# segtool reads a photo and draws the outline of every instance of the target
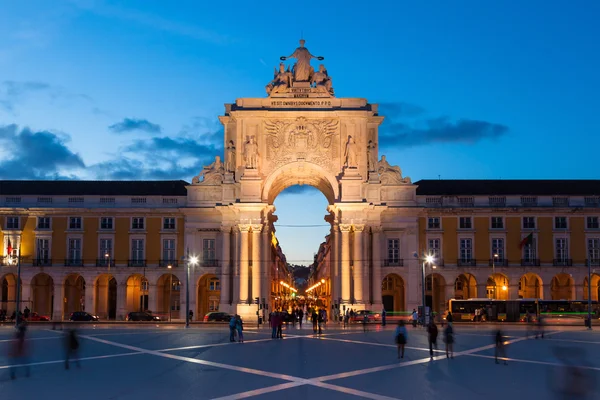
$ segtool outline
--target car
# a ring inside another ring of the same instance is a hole
[[[99,317],[83,311],[79,311],[71,313],[70,317],[70,321],[98,321]]]
[[[232,316],[226,313],[222,312],[209,312],[204,316],[203,321],[204,322],[229,322],[232,317]]]
[[[41,315],[40,314],[36,312],[32,312],[27,319],[27,321],[50,321],[50,320],[49,316]]]
[[[153,315],[147,312],[129,312],[126,317],[126,321],[141,321],[156,322],[161,321],[160,317],[156,316]]]
[[[380,321],[380,315],[379,313],[375,313],[369,310],[360,310],[355,313],[355,314],[353,318],[353,322],[363,323],[365,314],[367,315],[367,319],[368,323]]]

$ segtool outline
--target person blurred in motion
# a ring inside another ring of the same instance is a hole
[[[11,351],[10,355],[12,360],[12,366],[10,370],[11,379],[16,379],[17,366],[20,364],[24,365],[26,377],[30,377],[30,368],[27,364],[28,359],[27,348],[26,336],[27,328],[24,322],[21,322],[17,328],[15,339],[12,344]]]
[[[418,314],[416,310],[417,309],[413,309],[412,316],[412,323],[413,327],[416,327],[417,325],[418,318]]]
[[[238,336],[238,339],[239,343],[243,343],[244,342],[243,329],[243,323],[242,319],[238,314],[236,317],[236,328]]]
[[[552,350],[560,365],[554,368],[549,378],[549,385],[557,400],[584,400],[597,398],[596,385],[593,375],[587,367],[589,366],[582,349],[574,347],[570,348],[556,347]]]
[[[397,326],[395,330],[395,341],[397,345],[398,354],[398,358],[404,358],[404,353],[405,345],[407,342],[407,331],[403,320],[399,320]]]
[[[368,328],[368,315],[369,314],[365,313],[363,315],[363,331],[366,332],[367,332]]]
[[[79,342],[77,333],[75,329],[69,329],[65,335],[65,348],[66,352],[65,363],[65,369],[69,369],[69,359],[75,359],[76,364],[79,369],[80,365],[78,354],[79,346]]]
[[[453,351],[454,337],[453,324],[449,322],[445,329],[444,330],[444,336],[443,338],[446,345],[446,352],[447,358],[453,358]]]
[[[506,349],[505,338],[501,330],[499,328],[496,332],[495,337],[495,360],[496,364],[499,364],[498,358],[500,357],[504,359],[504,365],[507,365],[506,354]]]
[[[311,316],[311,320],[313,327],[313,333],[315,334],[317,333],[318,321],[318,316],[316,308],[315,310],[314,308]]]
[[[237,314],[233,316],[232,316],[229,322],[230,338],[229,336],[230,342],[234,342],[236,341],[235,337],[236,333],[236,328]]]
[[[538,339],[538,336],[541,336],[542,340],[544,337],[544,323],[545,323],[544,319],[545,317],[540,314],[537,318],[537,324],[536,328],[535,339]]]
[[[430,358],[433,359],[433,347],[437,348],[437,343],[438,329],[433,319],[432,319],[429,324],[427,329],[428,333],[429,348],[430,354]]]

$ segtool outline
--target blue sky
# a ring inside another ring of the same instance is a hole
[[[0,178],[180,179],[190,180],[207,161],[223,151],[217,116],[237,97],[261,97],[280,56],[292,53],[302,33],[312,53],[323,55],[338,97],[367,97],[387,117],[381,131],[380,151],[412,178],[600,178],[596,162],[600,130],[598,117],[600,84],[600,3],[593,1],[568,2],[526,1],[483,2],[477,1],[385,2],[355,3],[345,1],[256,5],[246,1],[217,2],[132,0],[125,2],[92,0],[3,2],[0,18]],[[282,194],[275,200],[280,225],[322,225],[326,202],[321,193],[311,190],[298,194]],[[279,227],[278,236],[290,261],[310,260],[328,229]]]

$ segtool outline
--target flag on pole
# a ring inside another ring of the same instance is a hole
[[[8,256],[12,255],[13,248],[12,247],[10,239],[8,239],[7,248],[7,254]]]
[[[531,233],[523,239],[520,244],[520,249],[521,249],[525,246],[534,244],[533,243],[533,233]]]

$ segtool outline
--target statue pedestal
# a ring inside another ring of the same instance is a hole
[[[358,201],[362,201],[363,197],[361,189],[363,180],[357,168],[346,168],[340,181],[341,197],[342,202],[349,201],[355,202]]]
[[[257,169],[252,169],[246,168],[243,173],[242,177],[240,179],[241,188],[240,191],[240,201],[245,202],[261,202],[261,185],[262,179],[259,174]]]
[[[380,183],[379,176],[379,174],[375,171],[370,171],[368,174],[368,182],[371,183]]]
[[[230,172],[228,172],[224,174],[223,182],[224,184],[228,184],[235,183],[234,177],[234,173]]]

